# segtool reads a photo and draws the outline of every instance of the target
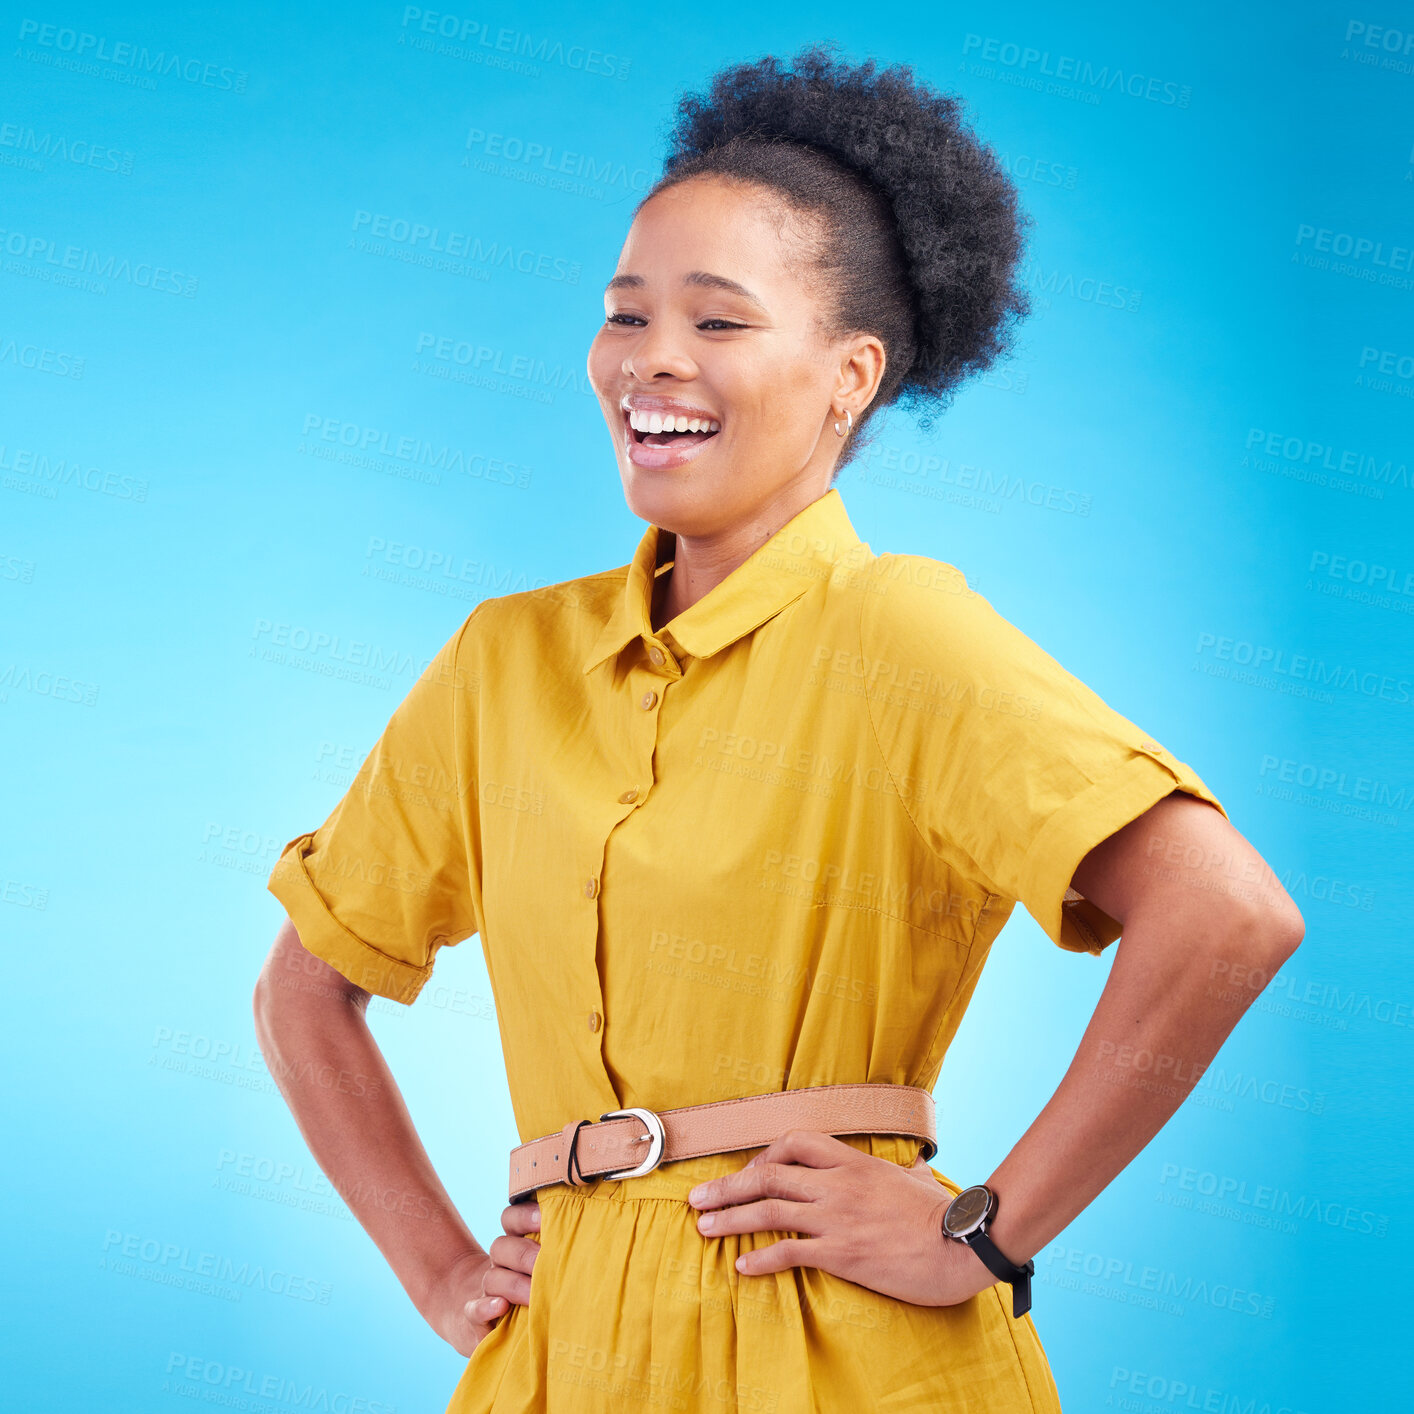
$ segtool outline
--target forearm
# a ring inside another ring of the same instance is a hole
[[[485,1254],[455,1208],[432,1165],[384,1057],[368,1027],[362,1007],[354,998],[273,959],[261,981],[256,1025],[262,1053],[315,1160],[382,1253],[418,1310],[427,1316],[429,1295],[455,1262]]]
[[[1023,1262],[1050,1243],[1154,1137],[1187,1096],[1260,989],[1224,986],[1223,979],[1236,975],[1271,976],[1290,951],[1260,911],[1233,907],[1215,915],[1196,906],[1163,916],[1138,916],[1127,921],[1105,988],[1070,1067],[1048,1104],[988,1181],[999,1201],[991,1233],[1000,1250],[1015,1262]]]

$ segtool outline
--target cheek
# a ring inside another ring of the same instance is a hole
[[[804,360],[762,369],[757,376],[741,383],[741,405],[745,410],[754,429],[777,444],[794,445],[814,439],[819,434],[820,420],[828,409],[828,385],[823,383],[819,368]]]
[[[770,370],[762,369],[759,373],[735,376],[730,379],[706,379],[728,413],[739,426],[751,426],[754,435],[790,439],[801,419],[799,390]]]
[[[587,357],[586,364],[591,384],[602,385],[614,376],[616,360],[612,349],[601,332],[591,341]]]

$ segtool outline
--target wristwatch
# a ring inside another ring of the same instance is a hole
[[[947,1206],[942,1216],[942,1228],[945,1236],[967,1244],[999,1280],[1008,1282],[1013,1288],[1013,1317],[1019,1319],[1031,1306],[1030,1280],[1034,1272],[1034,1263],[1031,1259],[1021,1266],[1014,1265],[999,1250],[988,1234],[988,1228],[997,1211],[996,1195],[986,1185],[975,1185],[961,1191]]]

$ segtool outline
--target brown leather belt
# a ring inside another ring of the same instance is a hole
[[[878,1082],[816,1086],[700,1104],[657,1112],[641,1108],[607,1111],[597,1120],[570,1121],[563,1129],[516,1146],[510,1153],[510,1203],[530,1202],[539,1188],[560,1183],[581,1187],[601,1178],[619,1179],[646,1175],[663,1163],[767,1145],[790,1129],[810,1129],[838,1136],[850,1134],[892,1134],[922,1140],[925,1162],[936,1154],[935,1105],[930,1091],[918,1087]]]

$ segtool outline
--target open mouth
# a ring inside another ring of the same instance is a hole
[[[689,429],[682,431],[665,427],[660,431],[655,432],[633,427],[630,415],[627,411],[624,415],[625,424],[630,436],[638,443],[654,447],[679,446],[703,442],[718,435],[718,431],[707,430],[701,427],[696,430]],[[707,419],[685,419],[690,422],[694,421],[705,422]]]

